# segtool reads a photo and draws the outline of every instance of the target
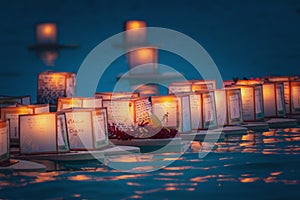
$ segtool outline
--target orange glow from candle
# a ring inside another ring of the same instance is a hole
[[[128,30],[143,28],[147,27],[146,26],[146,23],[143,21],[134,20],[126,22],[126,24],[125,29]]]
[[[55,23],[41,23],[43,24],[38,24],[36,27],[36,39],[37,43],[56,43],[57,41],[57,27]]]

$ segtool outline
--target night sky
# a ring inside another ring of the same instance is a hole
[[[234,76],[243,77],[258,77],[266,75],[300,75],[300,0],[273,0],[251,1],[215,0],[210,1],[182,0],[165,1],[159,0],[146,1],[130,0],[126,1],[108,0],[84,0],[74,1],[70,0],[20,1],[14,0],[12,1],[1,1],[0,12],[1,25],[0,29],[1,35],[0,41],[1,67],[0,75],[1,79],[0,94],[5,95],[21,95],[30,94],[35,101],[37,82],[37,74],[46,70],[65,71],[77,72],[84,59],[95,46],[109,37],[122,31],[125,20],[136,19],[145,20],[149,26],[169,28],[183,33],[194,39],[203,46],[210,55],[218,67],[223,79],[230,79]],[[35,42],[35,23],[50,21],[57,22],[59,31],[59,44],[79,44],[80,48],[72,50],[62,50],[54,66],[47,66],[36,56],[34,52],[28,51],[27,47]],[[127,71],[126,60],[118,59],[111,67],[107,75],[107,83],[101,83],[98,87],[99,92],[111,90],[115,78],[118,74]],[[170,59],[166,56],[159,57],[159,62],[170,65],[180,71],[184,72],[187,78],[196,78],[185,62]]]

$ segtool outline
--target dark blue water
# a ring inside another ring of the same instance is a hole
[[[156,171],[145,173],[128,173],[112,169],[96,161],[85,163],[64,163],[64,170],[44,172],[28,172],[0,173],[0,199],[30,199],[34,198],[41,199],[147,199],[184,199],[188,198],[199,199],[299,199],[300,175],[300,128],[281,129],[260,133],[249,132],[246,136],[229,136],[216,144],[213,150],[205,157],[199,160],[198,151],[205,152],[209,143],[192,142],[189,150],[176,160],[178,153],[146,154],[139,156],[120,156],[108,159],[106,163],[113,162],[125,163],[138,162],[143,166],[135,171],[151,170],[156,164],[174,160],[172,164]]]

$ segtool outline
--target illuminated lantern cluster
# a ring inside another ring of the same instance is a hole
[[[216,81],[214,80],[188,80],[190,81],[175,82],[171,83],[168,87],[168,93],[170,94],[174,94],[188,92],[198,92],[211,90],[215,90],[216,88]]]

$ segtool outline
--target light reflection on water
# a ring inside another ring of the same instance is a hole
[[[0,173],[0,198],[29,198],[33,197],[56,199],[64,198],[71,199],[96,199],[100,198],[133,199],[155,198],[160,199],[178,199],[201,196],[212,199],[225,198],[249,199],[254,197],[263,199],[268,198],[295,198],[299,196],[298,192],[300,177],[300,133],[299,128],[289,128],[260,133],[256,132],[250,132],[245,135],[228,136],[222,141],[216,143],[214,150],[204,158],[199,159],[198,151],[206,151],[207,144],[193,141],[190,148],[177,160],[178,153],[152,154],[144,154],[140,156],[119,156],[113,157],[108,161],[123,163],[137,162],[143,164],[134,170],[140,171],[153,168],[156,162],[175,161],[170,165],[155,172],[133,174],[122,172],[107,167],[98,162],[82,163],[78,165],[67,164],[63,171],[37,172],[10,172]]]

